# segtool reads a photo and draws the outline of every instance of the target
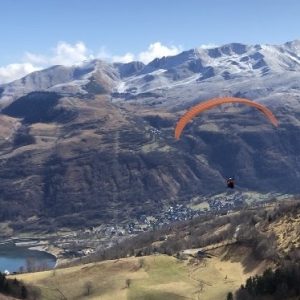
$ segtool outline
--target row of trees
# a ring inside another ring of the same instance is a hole
[[[16,279],[7,279],[4,274],[3,275],[0,271],[0,293],[13,296],[14,297],[24,299],[28,299],[28,291],[25,285]]]
[[[257,300],[270,299],[279,300],[292,298],[293,299],[300,296],[300,263],[288,263],[274,271],[270,269],[268,269],[264,272],[262,276],[256,276],[248,278],[245,285],[242,285],[240,289],[236,293],[236,300]]]
[[[20,299],[37,300],[41,298],[41,290],[37,287],[25,284],[23,282],[16,279],[10,279],[6,278],[5,274],[4,274],[0,272],[0,294],[2,294],[14,297]]]

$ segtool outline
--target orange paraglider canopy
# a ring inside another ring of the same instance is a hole
[[[175,131],[175,139],[179,139],[182,132],[184,128],[190,120],[199,114],[204,111],[225,103],[242,103],[256,108],[262,112],[269,120],[274,126],[278,127],[278,121],[271,111],[266,107],[251,100],[246,99],[242,98],[230,97],[223,97],[219,98],[214,98],[194,106],[183,115],[179,120],[176,126]]]

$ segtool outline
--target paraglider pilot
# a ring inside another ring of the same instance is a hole
[[[227,179],[227,187],[233,189],[234,187],[234,183],[235,185],[234,179],[230,177],[230,178]]]

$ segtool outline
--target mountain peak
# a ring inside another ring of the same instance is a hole
[[[174,86],[180,86],[193,84],[199,88],[199,83],[208,81],[213,79],[216,85],[228,85],[229,80],[239,85],[241,80],[255,79],[261,81],[267,75],[271,76],[280,73],[300,71],[300,40],[294,40],[281,45],[270,45],[266,44],[248,45],[241,43],[231,43],[211,48],[196,48],[184,51],[176,55],[157,58],[146,65],[138,61],[127,63],[111,63],[97,59],[86,61],[78,65],[69,67],[65,66],[53,66],[44,70],[34,72],[18,80],[1,86],[1,99],[2,103],[6,101],[10,102],[17,98],[33,91],[52,91],[63,94],[75,95],[93,93],[109,94],[114,93],[130,93],[125,97],[134,98],[139,94],[170,89]]]
[[[287,42],[283,45],[286,47],[297,54],[298,55],[300,56],[300,41],[298,38],[297,40],[289,41],[291,42]]]

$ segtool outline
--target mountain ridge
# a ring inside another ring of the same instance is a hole
[[[20,79],[7,84],[1,85],[2,93],[2,102],[14,98],[14,94],[21,96],[29,92],[38,90],[43,91],[47,90],[76,95],[88,93],[85,86],[92,78],[95,82],[103,84],[106,93],[119,92],[128,92],[134,95],[152,90],[164,89],[173,84],[181,84],[204,81],[212,78],[216,81],[228,81],[243,77],[248,79],[252,76],[258,77],[265,76],[271,73],[300,71],[300,41],[296,40],[280,45],[247,45],[239,43],[233,43],[208,49],[196,48],[182,52],[173,56],[157,58],[146,65],[137,61],[124,64],[120,63],[110,63],[97,59],[85,62],[78,66],[65,67],[61,66],[52,66],[44,70],[34,72]]]
[[[10,220],[18,215],[21,224],[34,215],[56,226],[74,226],[75,218],[81,218],[83,224],[95,225],[99,222],[107,222],[118,219],[124,221],[141,215],[154,213],[176,203],[188,203],[195,198],[224,193],[225,178],[234,175],[237,180],[237,188],[241,195],[246,191],[270,194],[299,194],[300,143],[299,134],[300,121],[299,40],[279,46],[246,46],[236,43],[210,49],[189,50],[175,56],[156,59],[146,65],[139,62],[123,64],[92,60],[80,66],[67,67],[57,66],[28,75],[24,78],[2,86],[0,119],[3,125],[0,131],[0,220]],[[240,105],[228,105],[206,112],[186,127],[180,141],[174,140],[174,127],[179,117],[193,104],[218,96],[232,96],[248,98],[264,104],[273,111],[281,125],[276,129],[272,128],[259,112]]]

